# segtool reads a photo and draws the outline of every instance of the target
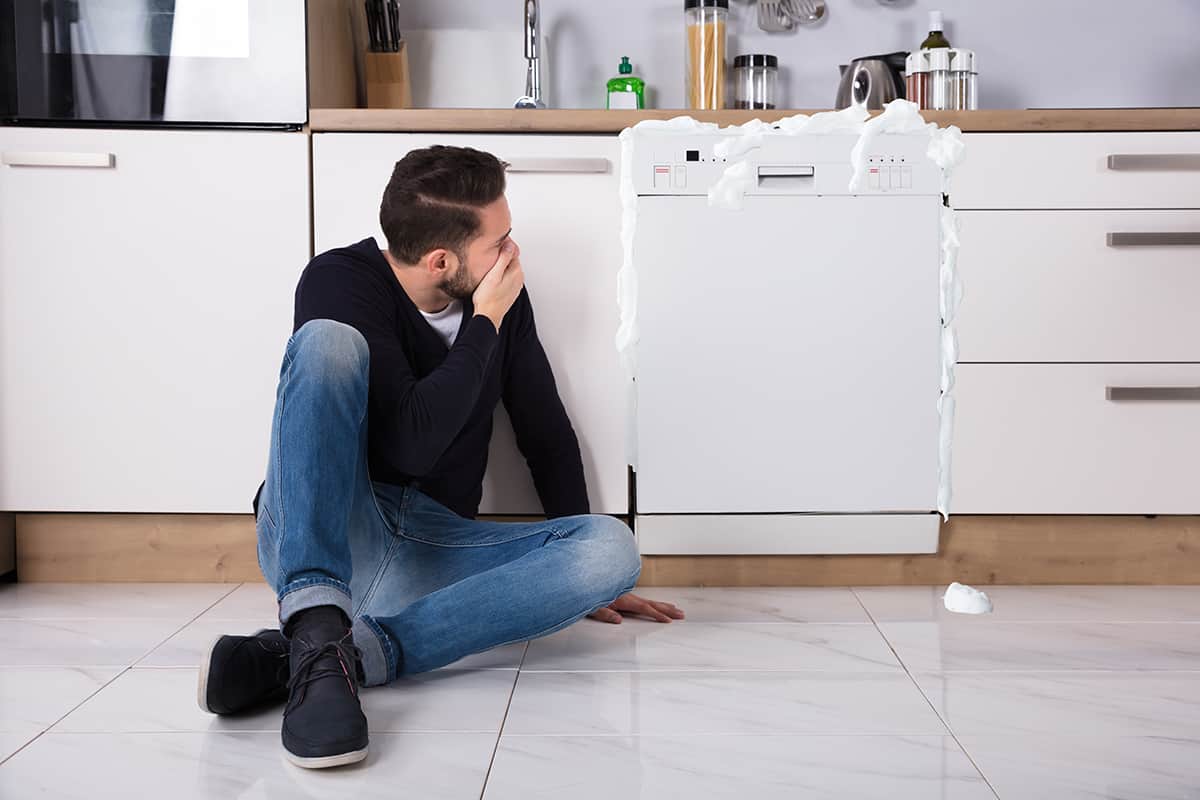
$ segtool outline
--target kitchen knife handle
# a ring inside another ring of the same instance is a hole
[[[509,165],[507,171],[511,173],[568,173],[585,174],[608,173],[610,169],[610,161],[606,158],[564,157],[560,158],[519,158],[507,159]]]
[[[2,153],[2,161],[4,165],[16,167],[64,167],[109,169],[115,167],[115,155],[111,153],[81,152],[53,152],[11,151]]]
[[[1110,232],[1106,234],[1106,243],[1108,247],[1155,246],[1200,246],[1200,232],[1190,231],[1164,232]]]
[[[1162,154],[1110,154],[1107,158],[1107,166],[1109,170],[1122,171],[1164,171],[1187,170],[1200,170],[1200,153],[1166,153]]]
[[[1195,402],[1200,401],[1200,386],[1107,386],[1106,391],[1106,399],[1113,402]]]

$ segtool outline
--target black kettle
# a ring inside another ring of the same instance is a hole
[[[863,105],[869,109],[879,109],[892,100],[905,97],[905,84],[903,72],[906,65],[907,51],[898,51],[892,53],[855,58],[849,65],[840,65],[841,78],[834,108],[841,109],[854,105]]]

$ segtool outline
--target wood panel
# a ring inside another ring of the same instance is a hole
[[[308,57],[309,107],[329,107],[354,108],[363,105],[359,83],[360,68],[356,54],[358,7],[362,4],[349,0],[308,0]]]
[[[1200,517],[1060,516],[955,516],[942,530],[939,554],[906,556],[645,556],[640,586],[679,585],[803,586],[944,584],[954,580],[975,584],[1200,584]],[[260,581],[252,517],[240,515],[19,514],[16,520],[18,573],[22,581]],[[528,521],[534,517],[491,517],[509,521]]]
[[[800,113],[813,114],[813,110],[739,111],[704,111],[659,109],[645,110],[567,109],[526,110],[506,109],[368,109],[321,107],[314,98],[309,118],[313,131],[479,132],[615,133],[644,119],[665,119],[685,115],[722,125],[738,125],[756,118],[771,121]],[[1109,131],[1200,131],[1200,108],[1172,108],[1168,109],[1024,110],[988,110],[957,112],[922,112],[925,119],[943,126],[954,125],[968,132]]]
[[[263,580],[258,566],[253,516],[246,514],[211,515],[207,514],[73,514],[43,513],[17,515],[17,556],[19,581],[110,581],[235,582]]]
[[[645,560],[641,581],[644,585],[834,586],[847,585],[935,585],[957,581],[974,584],[1200,584],[1200,517],[1057,516],[954,516],[942,529],[938,554],[901,556],[664,556]]]

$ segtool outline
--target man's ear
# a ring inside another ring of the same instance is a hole
[[[452,272],[457,265],[457,258],[454,253],[446,249],[438,248],[428,252],[422,260],[422,264],[429,273],[435,277],[440,277],[447,273]]]

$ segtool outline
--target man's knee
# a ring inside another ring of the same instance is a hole
[[[633,533],[627,525],[617,518],[605,515],[588,515],[584,518],[586,534],[584,538],[588,541],[588,560],[593,568],[607,577],[608,581],[618,585],[621,589],[629,588],[636,584],[641,571],[641,559]]]
[[[315,319],[307,322],[298,329],[292,337],[291,348],[293,361],[300,359],[317,361],[324,369],[343,374],[365,374],[369,364],[369,348],[365,338],[358,330],[348,324],[328,319]]]

